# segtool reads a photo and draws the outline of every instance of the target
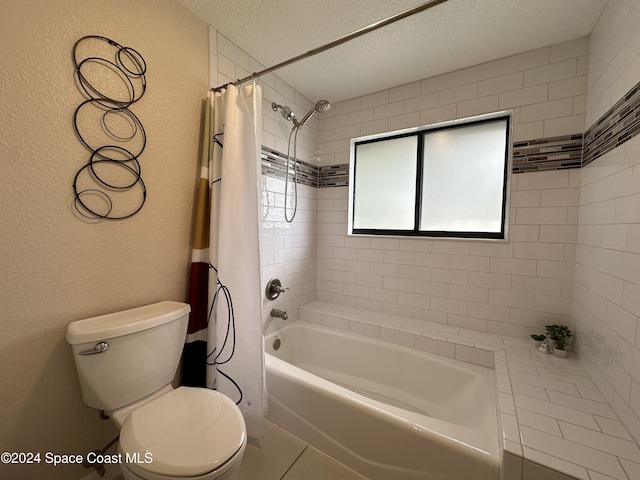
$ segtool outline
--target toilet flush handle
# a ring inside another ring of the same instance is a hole
[[[103,341],[104,342],[99,342],[95,345],[93,349],[85,350],[78,353],[81,355],[91,355],[101,353],[107,350],[109,347],[108,343]]]

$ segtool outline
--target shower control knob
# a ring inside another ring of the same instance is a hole
[[[269,300],[273,300],[277,298],[282,293],[290,288],[284,288],[281,283],[279,279],[273,279],[268,282],[266,289],[266,296]]]

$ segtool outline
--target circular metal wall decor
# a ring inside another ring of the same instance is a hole
[[[104,36],[91,35],[80,38],[73,46],[73,57],[77,85],[87,99],[76,108],[73,118],[73,127],[78,138],[90,153],[86,163],[77,171],[73,183],[74,200],[73,206],[83,218],[117,220],[128,218],[139,212],[146,200],[146,188],[141,176],[140,156],[146,147],[146,133],[140,119],[129,108],[142,98],[146,90],[146,63],[143,57],[137,50],[120,44]]]

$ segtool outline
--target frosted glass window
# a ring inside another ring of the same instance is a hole
[[[486,232],[497,233],[502,230],[504,173],[507,159],[505,154],[506,142],[505,132],[507,120],[495,121],[460,127],[431,131],[424,134],[422,193],[420,225],[419,229],[423,231],[458,232]]]
[[[418,141],[416,136],[412,136],[359,144],[355,153],[355,174],[353,220],[353,228],[366,229],[376,229],[399,230],[413,229],[415,224],[415,202],[417,167],[416,154]]]
[[[511,112],[497,112],[496,113],[393,132],[352,139],[349,185],[349,234],[454,238],[474,238],[506,240],[508,227],[508,202],[511,149]]]

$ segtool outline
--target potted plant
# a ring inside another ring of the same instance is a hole
[[[541,334],[533,334],[529,336],[533,339],[535,348],[539,348],[544,340],[546,339],[546,336]]]
[[[561,357],[566,357],[566,347],[570,338],[572,337],[572,332],[567,326],[563,325],[548,325],[544,328],[546,328],[547,336],[553,341],[554,351],[554,355]]]

